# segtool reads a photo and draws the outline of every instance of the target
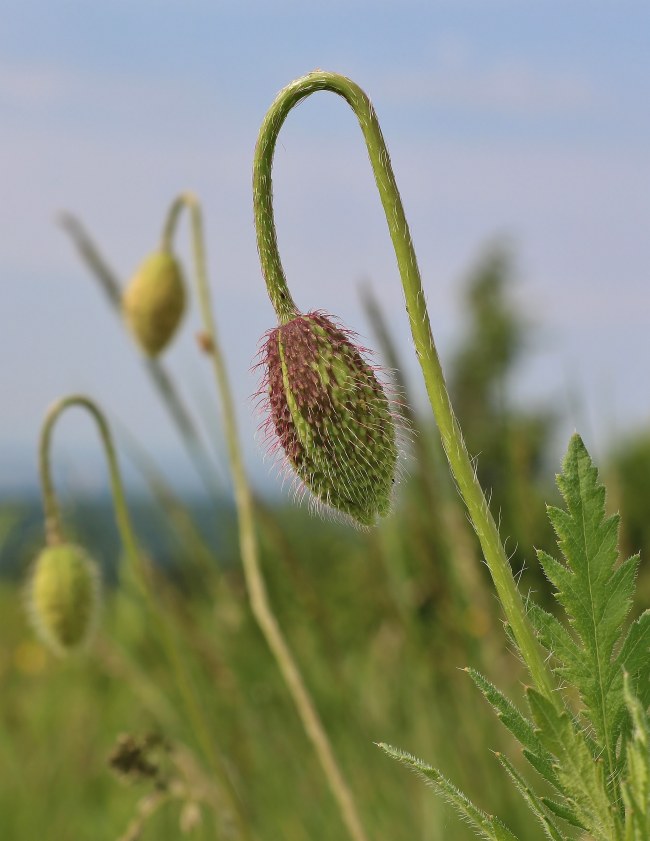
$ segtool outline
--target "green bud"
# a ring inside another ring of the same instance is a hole
[[[29,592],[29,609],[35,629],[45,644],[58,654],[64,654],[83,645],[89,638],[99,610],[99,578],[96,566],[91,557],[80,547],[66,543],[45,547],[37,558],[32,575]]]
[[[268,400],[268,431],[278,442],[297,475],[317,501],[346,515],[364,527],[389,512],[398,456],[395,425],[389,401],[373,369],[350,339],[350,333],[336,326],[330,319],[319,312],[298,316],[268,333],[262,353],[266,372],[265,384]]]
[[[185,307],[185,287],[180,264],[171,253],[166,251],[157,251],[148,256],[141,265],[124,292],[122,306],[125,319],[137,342],[148,356],[156,356],[169,344],[181,320]]]

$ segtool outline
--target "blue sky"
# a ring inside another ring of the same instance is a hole
[[[70,209],[86,223],[114,267],[125,280],[156,242],[167,205],[178,191],[191,188],[203,199],[217,317],[235,386],[248,464],[258,483],[267,482],[248,397],[257,387],[250,366],[259,338],[274,323],[256,257],[250,194],[251,153],[262,116],[280,87],[316,66],[347,73],[366,89],[378,109],[418,252],[436,337],[443,356],[450,351],[459,321],[459,282],[488,242],[500,237],[511,242],[521,279],[518,297],[541,326],[534,355],[515,383],[521,400],[533,401],[553,394],[567,409],[566,431],[577,426],[598,453],[612,432],[647,420],[650,413],[649,303],[650,221],[650,6],[645,2],[470,0],[382,2],[276,3],[121,0],[11,3],[0,0],[0,281],[2,291],[0,453],[0,490],[29,482],[35,471],[35,444],[44,407],[58,396],[71,391],[89,392],[158,457],[175,483],[193,486],[182,452],[129,343],[54,221],[57,210]],[[358,128],[342,101],[324,94],[313,97],[292,114],[280,138],[275,171],[278,234],[289,282],[299,306],[331,310],[366,337],[370,333],[354,290],[358,280],[371,277],[408,359],[410,345],[395,262]],[[208,370],[193,345],[199,317],[192,307],[179,342],[169,353],[168,364],[205,417],[205,436],[216,436],[211,419],[216,409]],[[60,431],[60,459],[80,488],[105,484],[89,423],[71,417]],[[569,385],[584,395],[578,408],[566,405]],[[178,250],[187,258],[187,230],[181,229]],[[413,359],[408,372],[419,383]]]

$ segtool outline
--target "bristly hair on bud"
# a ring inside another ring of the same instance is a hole
[[[64,655],[83,646],[91,635],[99,610],[99,577],[96,562],[81,548],[68,542],[48,546],[42,550],[36,560],[29,584],[28,597],[28,608],[35,630],[44,643],[56,654]]]
[[[146,354],[153,357],[159,354],[170,342],[183,316],[186,296],[184,280],[179,262],[170,251],[160,250],[149,255],[140,266],[124,292],[122,303],[124,317],[137,342]]]
[[[370,526],[389,511],[397,467],[398,453],[395,417],[383,386],[374,369],[363,356],[363,350],[351,340],[353,334],[335,324],[332,318],[320,312],[310,312],[295,317],[266,334],[260,353],[264,376],[259,394],[267,408],[267,417],[263,425],[270,439],[275,439],[303,485],[312,493],[315,502],[342,514],[361,526]]]

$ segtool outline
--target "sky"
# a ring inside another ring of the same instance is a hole
[[[515,257],[520,305],[538,324],[533,353],[514,381],[516,397],[528,405],[552,399],[564,414],[563,435],[577,428],[598,456],[613,435],[650,420],[649,286],[650,268],[650,6],[645,2],[482,0],[271,2],[200,0],[59,0],[55,3],[0,0],[0,448],[0,494],[35,484],[37,435],[46,406],[70,391],[88,393],[158,461],[172,484],[189,490],[201,487],[130,343],[56,221],[63,209],[78,215],[124,283],[157,242],[167,207],[177,193],[190,188],[202,199],[215,314],[234,387],[248,470],[261,488],[277,487],[255,433],[258,422],[249,399],[258,385],[251,367],[261,335],[275,324],[257,260],[251,201],[251,161],[259,124],[278,89],[316,66],[344,73],[364,87],[377,108],[413,235],[436,338],[443,360],[452,352],[462,320],[460,283],[491,242],[505,241]],[[299,307],[332,311],[372,343],[356,286],[369,277],[389,316],[415,390],[423,390],[412,351],[395,261],[358,125],[342,100],[321,92],[292,112],[279,138],[274,174],[278,236],[290,288]],[[216,403],[208,365],[194,344],[200,316],[192,303],[180,337],[163,359],[199,416],[205,441],[217,459],[222,456]],[[107,483],[93,428],[86,418],[70,415],[57,431],[57,468],[76,489],[96,491]],[[180,225],[177,248],[191,278],[188,227]]]

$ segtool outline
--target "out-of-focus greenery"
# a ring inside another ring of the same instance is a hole
[[[503,652],[490,599],[468,611],[449,602],[440,616],[423,608],[404,569],[417,565],[401,536],[400,515],[370,536],[309,518],[305,511],[272,511],[273,526],[264,532],[264,564],[276,610],[298,657],[344,768],[348,773],[371,838],[470,837],[429,793],[380,754],[374,743],[386,737],[440,758],[450,775],[467,782],[477,800],[485,797],[484,781],[499,774],[490,750],[508,747],[507,735],[495,727],[460,665],[476,664],[512,687],[516,667]],[[168,741],[186,746],[206,775],[210,773],[158,644],[137,609],[118,589],[107,594],[101,633],[87,654],[62,662],[55,659],[32,638],[15,584],[7,581],[0,590],[3,637],[0,658],[2,751],[0,755],[0,838],[119,839],[148,785],[124,785],[111,776],[105,762],[119,733],[161,733]],[[196,693],[210,720],[211,734],[227,762],[258,839],[324,839],[345,837],[336,809],[267,648],[248,612],[240,572],[233,562],[230,573],[204,572],[200,581],[186,581],[183,590],[160,588],[175,617]],[[179,806],[170,802],[147,823],[143,838],[178,838]],[[497,786],[490,794],[490,804],[511,816],[521,812],[515,797]],[[190,838],[229,838],[206,810],[203,825]],[[479,653],[484,642],[495,652],[487,664]]]
[[[615,507],[621,511],[622,519],[622,531],[623,553],[641,552],[642,559],[647,559],[650,555],[650,431],[644,430],[627,436],[615,446],[611,455],[609,467],[609,479],[615,493]],[[650,573],[647,562],[641,568],[639,579],[639,597],[642,604],[647,605],[650,601]]]
[[[515,305],[512,293],[515,281],[511,255],[503,247],[495,246],[484,255],[470,276],[464,292],[465,336],[451,360],[449,385],[453,403],[471,453],[477,456],[478,474],[482,485],[491,495],[492,510],[499,516],[500,527],[515,568],[520,570],[530,558],[532,547],[550,549],[554,540],[544,505],[554,494],[548,449],[558,415],[558,409],[540,403],[524,410],[513,401],[510,387],[513,374],[518,372],[535,343],[536,326]],[[536,589],[540,582],[532,574]]]
[[[495,601],[470,528],[455,496],[429,418],[414,418],[416,456],[399,491],[394,514],[377,529],[366,533],[311,517],[303,508],[258,506],[257,519],[272,602],[304,672],[373,841],[459,841],[473,837],[431,793],[380,753],[373,743],[384,740],[424,756],[460,785],[475,802],[502,817],[521,838],[541,838],[491,752],[496,750],[517,756],[509,737],[461,668],[475,666],[515,701],[520,695],[518,661],[508,652]],[[163,803],[142,826],[142,840],[181,838],[181,818],[188,838],[218,841],[232,837],[227,802],[220,791],[153,627],[127,585],[115,587],[119,551],[108,506],[90,510],[72,507],[67,517],[77,537],[105,562],[108,582],[100,633],[87,652],[65,661],[55,660],[34,638],[24,614],[21,587],[41,538],[32,507],[6,503],[0,511],[0,565],[13,574],[0,583],[0,838],[21,841],[46,838],[50,841],[119,841],[141,807],[154,802],[155,782],[123,783],[108,770],[107,759],[119,735],[156,733],[182,755],[187,797]],[[207,715],[209,738],[226,766],[256,841],[328,841],[346,837],[338,812],[273,660],[249,612],[239,565],[232,508],[225,505],[213,513],[209,529],[204,528],[205,505],[187,506],[158,492],[155,501],[133,510],[144,548],[165,567],[156,584],[157,597],[173,623],[192,679],[192,690]],[[450,388],[471,452],[480,452],[478,468],[519,566],[525,561],[537,576],[533,548],[551,543],[543,508],[553,486],[547,450],[556,412],[543,406],[524,413],[509,400],[509,375],[527,348],[531,328],[512,304],[509,258],[503,251],[491,251],[469,279],[466,291],[467,328],[450,366]],[[617,451],[609,471],[623,514],[626,549],[647,548],[650,538],[646,509],[650,495],[650,438]],[[200,802],[201,821],[195,822],[193,799]]]

